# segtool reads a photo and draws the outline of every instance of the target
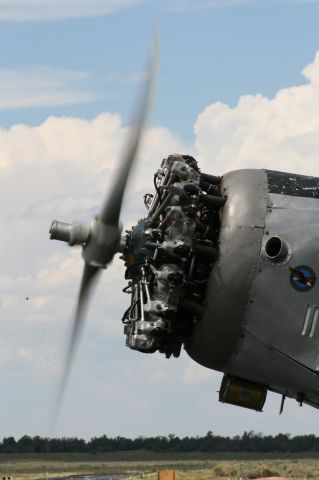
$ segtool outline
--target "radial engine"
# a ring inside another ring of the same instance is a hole
[[[125,262],[128,284],[124,291],[132,296],[130,305],[123,315],[124,331],[127,337],[126,343],[128,347],[142,352],[151,353],[157,350],[168,357],[173,356],[178,357],[183,343],[191,334],[194,323],[202,316],[205,290],[213,262],[217,257],[220,221],[218,212],[227,199],[220,192],[220,177],[201,173],[194,158],[187,155],[171,155],[162,161],[161,166],[154,176],[155,195],[145,194],[144,201],[149,214],[121,238],[122,258]]]

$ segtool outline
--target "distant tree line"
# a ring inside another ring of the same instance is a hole
[[[319,452],[319,438],[314,435],[301,435],[292,437],[288,434],[280,434],[272,436],[252,432],[245,432],[242,436],[226,437],[216,435],[209,431],[205,436],[187,437],[180,438],[174,435],[150,437],[140,437],[132,439],[119,436],[112,438],[107,436],[95,437],[88,441],[76,438],[43,438],[39,436],[32,437],[25,435],[16,441],[13,437],[4,438],[0,444],[0,453],[90,453],[94,454],[106,452],[142,450],[157,452],[251,452]]]

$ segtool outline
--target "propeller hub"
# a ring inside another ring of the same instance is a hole
[[[92,220],[89,240],[83,251],[83,257],[86,263],[97,268],[105,268],[112,260],[115,254],[118,250],[117,248],[120,242],[121,234],[121,226],[108,225],[101,222],[98,217],[97,217]]]
[[[49,231],[50,235],[50,239],[53,239],[66,242],[71,246],[76,245],[85,245],[88,240],[90,232],[90,227],[79,223],[71,223],[73,224],[53,220]]]

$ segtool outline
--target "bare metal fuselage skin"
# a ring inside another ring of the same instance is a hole
[[[319,269],[319,202],[318,193],[319,179],[315,178],[262,170],[240,170],[231,172],[223,176],[220,184],[221,194],[227,196],[227,200],[221,211],[221,222],[218,257],[212,268],[206,290],[204,316],[195,324],[192,336],[186,343],[186,350],[195,361],[207,367],[225,372],[230,375],[266,385],[269,389],[319,407],[319,324],[318,314],[319,296],[319,281],[315,280]]]

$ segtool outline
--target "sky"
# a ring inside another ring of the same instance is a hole
[[[0,0],[0,311],[0,376],[1,380],[0,436],[51,435],[50,419],[57,390],[83,264],[80,250],[49,240],[48,230],[53,219],[88,221],[98,211],[112,181],[125,140],[137,92],[145,75],[145,64],[155,26],[159,25],[161,40],[160,66],[152,118],[143,138],[136,170],[127,190],[122,212],[123,225],[132,226],[144,215],[143,194],[152,190],[152,175],[163,158],[174,152],[194,154],[203,172],[220,175],[237,168],[266,168],[317,175],[319,156],[319,1],[293,0],[160,0]],[[269,393],[263,414],[218,403],[218,392],[222,375],[198,365],[183,353],[181,358],[166,360],[161,354],[145,355],[126,348],[121,319],[130,299],[120,291],[125,285],[123,264],[116,259],[104,273],[93,300],[66,391],[60,417],[54,435],[88,438],[105,434],[135,437],[141,435],[201,435],[210,430],[217,434],[234,435],[252,430],[266,434],[289,433],[293,435],[318,433],[318,411],[288,399],[283,415],[278,416],[281,397]]]

